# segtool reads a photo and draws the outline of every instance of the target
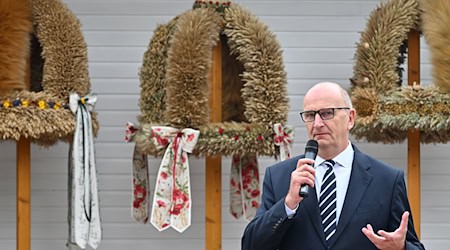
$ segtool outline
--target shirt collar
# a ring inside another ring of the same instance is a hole
[[[347,167],[351,167],[353,162],[354,156],[354,150],[349,140],[348,145],[344,151],[343,151],[334,158],[331,160],[333,160],[338,163],[339,163],[340,166],[347,168]],[[318,155],[317,154],[315,161],[316,164],[315,165],[316,167],[322,164],[327,159],[324,159]]]

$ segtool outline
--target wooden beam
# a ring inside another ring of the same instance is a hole
[[[31,160],[30,153],[31,143],[29,138],[21,137],[16,144],[16,221],[16,246],[17,250],[31,250],[31,176],[31,171],[30,164]],[[31,68],[30,64],[32,59],[28,56],[27,61],[25,80],[24,78],[26,89],[30,90]],[[31,5],[30,7],[30,13],[31,11]]]
[[[31,185],[31,171],[30,164],[31,160],[30,153],[31,143],[29,138],[20,137],[16,144],[16,221],[16,246],[17,250],[31,250]],[[27,57],[27,63],[25,81],[25,85],[28,90],[30,89],[31,69],[30,63],[31,59]]]
[[[221,179],[222,175],[221,157],[220,154],[215,156],[206,156],[206,171],[205,208],[206,212],[205,241],[205,249],[210,250],[220,250],[222,242],[222,221],[221,217],[222,213],[222,204],[221,189],[222,183]],[[210,90],[209,104],[210,110],[210,122],[222,122],[222,45],[220,41],[213,49],[212,56],[212,63],[209,76],[210,82],[209,88]]]
[[[420,209],[421,180],[420,161],[420,131],[416,129],[409,129],[408,132],[408,191],[410,204],[411,206],[413,219],[415,223],[415,229],[420,239],[420,222],[421,224]],[[408,85],[420,85],[420,33],[416,30],[411,30],[408,36]]]
[[[31,197],[30,193],[31,193],[30,181],[31,177],[30,164],[30,139],[22,137],[17,143],[16,159],[17,169],[17,177],[16,183],[17,187],[16,217],[17,215],[16,240],[16,245],[18,250],[30,250],[31,227],[30,226],[31,211],[30,206]]]

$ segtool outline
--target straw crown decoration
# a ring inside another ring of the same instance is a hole
[[[358,114],[352,132],[358,140],[364,138],[370,142],[397,143],[406,140],[408,129],[413,128],[420,130],[422,143],[444,143],[450,140],[450,77],[448,71],[450,67],[449,47],[448,42],[441,40],[449,35],[450,27],[447,22],[440,21],[450,19],[450,5],[447,1],[435,0],[390,0],[372,12],[369,19],[365,30],[361,35],[355,55],[354,75],[351,81],[351,95]],[[433,77],[434,85],[422,86],[401,86],[401,64],[403,60],[404,47],[409,33],[412,28],[423,32],[430,47],[431,61],[434,67]]]
[[[0,39],[3,48],[0,49],[0,56],[4,65],[0,69],[3,76],[0,80],[0,115],[2,119],[0,126],[0,137],[4,140],[8,139],[17,140],[21,137],[30,137],[34,143],[46,146],[50,146],[59,140],[68,141],[73,135],[75,127],[75,116],[68,108],[69,97],[70,93],[77,93],[83,97],[90,92],[86,46],[79,22],[74,14],[60,0],[41,0],[23,1],[5,0],[0,5],[0,28],[6,40],[15,41],[13,43]],[[26,60],[30,57],[30,91],[26,90],[25,84]],[[93,112],[95,134],[99,128]],[[31,15],[28,11],[31,6]],[[14,58],[7,61],[6,58]]]
[[[195,1],[193,9],[176,17],[166,24],[159,25],[156,29],[145,54],[140,74],[141,84],[141,94],[140,103],[141,113],[139,117],[140,129],[133,138],[140,152],[152,155],[161,155],[152,142],[151,126],[170,126],[178,128],[193,128],[200,130],[200,136],[193,153],[198,156],[221,154],[226,155],[251,153],[272,156],[277,154],[274,139],[273,125],[277,123],[285,124],[289,107],[286,95],[286,75],[284,68],[281,49],[274,35],[253,15],[238,5],[227,2],[211,2]],[[209,76],[213,48],[220,40],[222,45],[223,118],[221,123],[209,123]]]

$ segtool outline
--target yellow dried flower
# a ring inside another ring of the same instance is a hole
[[[11,104],[10,104],[9,100],[5,100],[3,103],[3,107],[8,108],[9,108]]]
[[[55,110],[59,110],[61,108],[60,104],[56,102],[54,105],[53,109]]]
[[[46,105],[45,101],[42,100],[38,102],[38,105],[40,109],[45,109]]]

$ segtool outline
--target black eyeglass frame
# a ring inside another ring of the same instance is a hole
[[[303,122],[307,123],[312,122],[314,121],[317,114],[321,117],[322,120],[329,120],[334,118],[335,114],[335,110],[342,110],[347,109],[345,110],[350,110],[350,107],[337,107],[333,108],[325,108],[317,110],[309,110],[301,112],[300,111],[300,116],[303,121]],[[322,112],[326,110],[331,110],[332,112],[332,116],[329,118],[324,118],[321,113]],[[309,120],[307,121],[305,120],[303,115],[306,113],[311,113],[311,111],[314,115],[313,116],[314,119],[309,121]]]

